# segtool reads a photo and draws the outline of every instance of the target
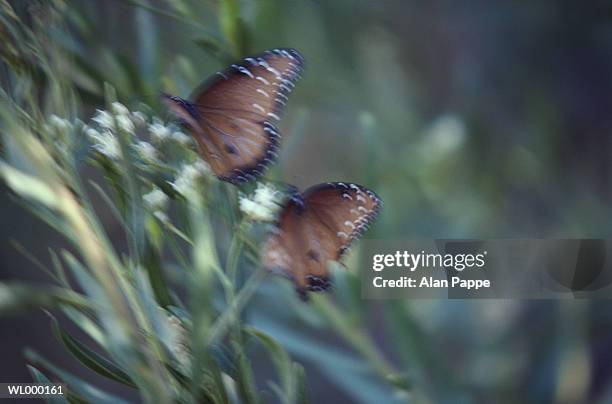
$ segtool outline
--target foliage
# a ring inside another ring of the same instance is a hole
[[[268,277],[258,269],[258,250],[267,225],[253,219],[269,219],[274,213],[261,204],[255,186],[237,190],[210,177],[187,136],[172,125],[157,99],[160,91],[187,97],[203,78],[240,57],[274,47],[295,47],[305,55],[307,66],[280,125],[283,141],[279,161],[261,186],[278,188],[276,179],[304,187],[327,181],[357,182],[376,191],[386,205],[367,238],[608,237],[610,233],[610,114],[612,90],[609,23],[604,2],[453,2],[261,0],[118,0],[114,1],[0,0],[1,174],[6,192],[3,211],[14,212],[10,198],[57,231],[68,243],[41,255],[36,247],[51,241],[38,236],[41,226],[23,229],[23,216],[5,214],[3,229],[17,250],[50,279],[44,284],[12,280],[0,284],[0,307],[4,315],[43,307],[59,343],[91,371],[68,373],[63,363],[47,361],[38,346],[25,352],[33,380],[63,380],[71,386],[69,400],[113,401],[127,390],[149,401],[298,401],[331,397],[360,402],[567,402],[610,401],[612,391],[607,347],[610,339],[610,302],[470,301],[369,301],[361,298],[358,276],[359,248],[346,260],[348,271],[334,270],[334,291],[303,305],[285,280]],[[21,265],[5,261],[6,272],[20,275]]]
[[[262,402],[271,392],[284,404],[306,401],[305,371],[271,335],[246,322],[243,312],[265,275],[259,267],[258,244],[263,228],[258,222],[272,221],[279,194],[269,185],[259,184],[252,197],[241,195],[230,185],[217,181],[195,151],[193,141],[176,126],[157,117],[153,109],[142,103],[133,111],[117,100],[147,87],[120,59],[113,62],[126,77],[113,76],[114,87],[70,44],[66,23],[85,29],[84,22],[61,1],[28,4],[38,7],[30,22],[21,6],[2,1],[3,36],[10,36],[2,55],[7,72],[3,79],[1,118],[3,149],[0,174],[24,208],[69,240],[71,248],[49,251],[53,268],[48,268],[22,246],[17,245],[51,280],[54,285],[41,287],[16,283],[0,285],[0,310],[4,313],[39,307],[47,309],[57,341],[87,368],[104,377],[134,389],[146,402]],[[68,402],[121,402],[120,398],[65,370],[30,349],[25,352],[33,378],[38,381],[59,380],[68,385]],[[326,313],[347,341],[372,364],[383,380],[391,378],[399,392],[406,388],[358,325],[345,319],[329,298],[320,298],[311,309]],[[222,1],[217,8],[223,41],[234,56],[245,53],[246,30],[237,1]],[[259,386],[249,354],[257,347],[266,349],[277,372],[278,381],[266,380],[264,386]],[[148,11],[189,22],[199,28],[186,3],[172,2],[175,12],[158,9],[145,2],[131,2]],[[108,210],[121,226],[127,248],[123,251],[120,240],[112,239],[101,218],[100,209]],[[206,43],[206,50],[219,56],[226,47],[204,32],[196,43]],[[75,117],[84,115],[81,99],[106,105],[85,122]],[[87,338],[72,336],[57,316],[76,325]],[[89,166],[104,174],[102,184],[82,173]]]

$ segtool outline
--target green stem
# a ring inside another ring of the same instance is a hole
[[[345,314],[343,314],[338,307],[331,302],[326,296],[315,296],[312,300],[317,309],[327,318],[329,322],[344,339],[358,352],[367,360],[378,375],[386,382],[396,381],[398,372],[388,360],[382,356],[370,338],[364,333],[362,329],[354,326]]]
[[[236,276],[241,255],[244,244],[245,239],[244,234],[245,226],[243,221],[238,226],[231,241],[226,262],[226,272],[229,279],[235,290],[236,284]]]
[[[253,275],[246,281],[243,287],[235,296],[235,298],[229,308],[220,316],[216,319],[206,340],[207,347],[217,342],[226,332],[229,327],[232,323],[233,316],[241,311],[255,292],[260,282],[264,279],[267,274],[263,269],[257,269]]]

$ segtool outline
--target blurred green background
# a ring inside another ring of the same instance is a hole
[[[297,85],[279,128],[284,135],[280,161],[267,177],[305,187],[323,181],[352,181],[374,189],[386,203],[381,216],[366,238],[524,238],[611,237],[612,148],[612,1],[468,1],[264,0],[235,2],[240,27],[228,27],[218,16],[223,2],[178,0],[106,1],[68,1],[63,11],[63,29],[49,29],[48,36],[66,52],[60,69],[79,92],[83,121],[104,104],[103,82],[116,87],[119,100],[127,105],[150,104],[169,119],[156,97],[161,90],[186,97],[201,81],[235,59],[273,47],[294,47],[303,53],[307,64],[303,78]],[[612,305],[607,301],[361,301],[357,274],[341,274],[336,292],[345,316],[362,329],[367,330],[391,364],[411,382],[416,402],[506,403],[523,402],[612,402]],[[360,402],[389,402],[402,399],[310,307],[300,303],[283,280],[268,280],[246,312],[248,320],[277,338],[306,369],[311,401],[338,399]],[[40,274],[10,246],[9,239],[17,239],[39,256],[60,242],[52,232],[26,214],[3,193],[1,277],[39,280]],[[20,351],[30,344],[57,361],[70,361],[52,346],[43,315],[0,319],[1,382],[29,380]],[[44,1],[13,2],[22,13],[36,13]],[[265,380],[271,365],[254,353],[258,379]],[[120,231],[107,215],[110,233]],[[231,47],[221,38],[234,37]]]

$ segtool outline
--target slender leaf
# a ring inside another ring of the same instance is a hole
[[[18,282],[12,282],[8,283],[0,282],[0,315],[42,308],[53,308],[65,305],[71,306],[81,310],[88,309],[90,306],[88,301],[81,295],[71,290],[59,288],[42,287]]]
[[[89,348],[71,336],[68,332],[63,329],[56,319],[52,317],[53,328],[56,336],[73,355],[83,364],[99,374],[106,377],[114,380],[131,387],[136,387],[129,377],[124,371],[111,361],[105,358]]]
[[[28,365],[27,367],[35,382],[43,384],[51,384],[52,382],[41,372],[33,366]],[[61,397],[55,397],[53,398],[49,398],[45,399],[46,402],[52,404],[66,404],[69,402],[65,398]]]
[[[66,384],[69,391],[73,391],[87,401],[97,403],[120,404],[127,403],[127,402],[116,396],[102,390],[64,370],[56,366],[34,351],[29,349],[25,351],[26,358],[33,363],[42,366],[55,374]]]
[[[278,376],[281,381],[281,386],[280,394],[284,403],[289,404],[297,402],[298,386],[299,381],[294,373],[294,365],[288,353],[283,349],[281,345],[270,336],[264,332],[251,327],[246,327],[244,330],[250,335],[254,336],[264,345],[271,355],[277,371]]]

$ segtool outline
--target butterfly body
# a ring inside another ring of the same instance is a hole
[[[291,195],[281,212],[274,231],[265,243],[263,251],[263,264],[268,270],[285,276],[292,280],[298,293],[305,299],[307,291],[317,292],[325,290],[331,286],[328,265],[330,261],[339,261],[348,250],[352,242],[358,239],[376,217],[383,202],[373,192],[359,185],[339,182],[315,185],[298,196]]]
[[[295,49],[274,49],[233,64],[204,83],[195,93],[190,101],[175,96],[163,95],[162,98],[171,110],[182,120],[184,125],[194,137],[203,156],[220,179],[236,184],[253,180],[260,176],[273,161],[277,159],[281,135],[276,126],[288,100],[288,96],[298,79],[303,68],[303,58]]]

